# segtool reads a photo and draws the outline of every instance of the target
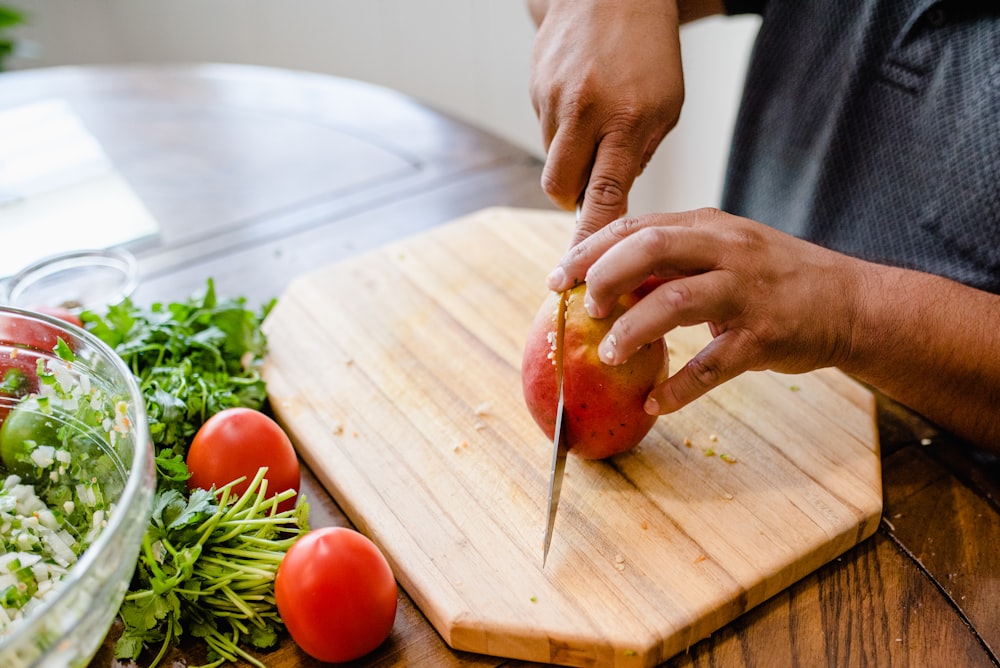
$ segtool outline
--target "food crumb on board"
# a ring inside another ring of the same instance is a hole
[[[705,456],[708,457],[714,457],[716,453],[715,452],[713,448],[707,448],[703,450]]]
[[[648,530],[648,524],[646,521],[642,521],[640,526],[643,531]]]
[[[623,563],[616,563],[615,566],[616,570],[620,571],[618,572],[623,572],[625,569],[625,564]]]
[[[531,595],[530,600],[532,603],[536,603],[537,602],[537,598],[536,596],[532,596]]]
[[[709,435],[709,440],[714,443],[718,441],[718,436],[714,433]]]
[[[737,463],[737,459],[731,455],[727,453],[720,453],[720,459],[725,462],[729,464],[733,464]]]
[[[789,387],[790,391],[795,392],[799,391],[800,390],[800,386],[794,384]]]
[[[339,422],[334,422],[332,429],[332,433],[335,435],[341,435],[344,433],[344,429],[343,424]]]
[[[490,404],[487,402],[483,402],[476,407],[474,412],[477,417],[482,417],[488,414],[490,409]]]
[[[707,560],[707,556],[703,554],[700,554],[694,561],[695,564],[700,563]]]
[[[684,441],[684,445],[689,448],[693,445],[691,440],[689,437],[685,437]]]
[[[473,426],[474,430],[479,431],[481,431],[486,428],[486,424],[484,422],[480,421],[476,421]]]
[[[723,494],[723,498],[726,500],[733,500],[734,496],[730,493],[729,494],[728,492]]]
[[[624,656],[628,656],[630,657],[638,655],[636,654],[638,653],[634,650],[632,649],[628,649],[623,652]]]
[[[354,359],[349,357],[345,359],[344,364],[349,367],[353,365],[354,363]]]
[[[469,444],[467,440],[461,440],[453,446],[453,452],[459,452],[460,450],[468,448]]]
[[[621,564],[619,563],[624,563],[625,559],[624,555],[620,553],[616,553],[615,558],[615,562]]]

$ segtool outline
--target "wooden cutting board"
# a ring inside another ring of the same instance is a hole
[[[499,208],[486,210],[295,280],[265,322],[270,348],[265,373],[273,407],[302,456],[358,528],[382,547],[403,587],[451,647],[480,653],[566,665],[649,666],[666,660],[867,538],[878,527],[882,500],[874,399],[868,391],[834,369],[794,377],[766,372],[744,374],[674,414],[663,417],[636,450],[604,462],[569,459],[548,564],[541,566],[551,446],[525,408],[520,385],[520,360],[527,329],[546,292],[544,278],[567,246],[573,218],[562,213]],[[706,327],[676,329],[667,336],[674,370],[710,340]]]

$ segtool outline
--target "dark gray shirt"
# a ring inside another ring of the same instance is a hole
[[[932,272],[1000,294],[1000,0],[862,0],[847,2],[808,0],[729,1],[729,12],[758,11],[764,16],[749,67],[726,177],[723,208],[842,252],[870,260]]]

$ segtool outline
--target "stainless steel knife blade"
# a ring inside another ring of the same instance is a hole
[[[559,306],[557,312],[555,359],[558,389],[558,397],[556,411],[556,418],[553,436],[553,453],[551,469],[546,526],[543,547],[543,568],[546,562],[552,538],[569,447],[564,430],[565,413],[563,375],[563,348],[564,344],[568,293],[565,291],[560,294]],[[579,224],[584,196],[582,193],[576,205],[576,223]]]
[[[555,361],[558,389],[558,397],[556,411],[556,418],[553,437],[553,452],[548,500],[548,507],[543,549],[543,568],[546,563],[552,537],[569,447],[563,430],[565,415],[563,376],[563,346],[565,334],[565,325],[567,298],[567,292],[562,292],[560,298],[556,318],[556,334]]]

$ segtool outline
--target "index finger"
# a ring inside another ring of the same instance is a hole
[[[590,270],[597,262],[608,264],[614,274],[643,274],[638,283],[651,275],[667,278],[689,273],[695,269],[709,269],[717,259],[714,253],[704,256],[716,245],[706,237],[707,231],[689,236],[686,241],[682,230],[695,230],[697,214],[654,214],[616,219],[572,247],[564,256],[549,278],[549,288],[556,291],[564,290],[579,282],[591,279]],[[610,252],[610,260],[602,259]],[[688,247],[685,244],[698,244]]]
[[[642,168],[646,153],[645,147],[640,147],[622,133],[611,133],[600,139],[583,195],[583,205],[580,218],[570,243],[573,247],[627,212],[629,192]]]

